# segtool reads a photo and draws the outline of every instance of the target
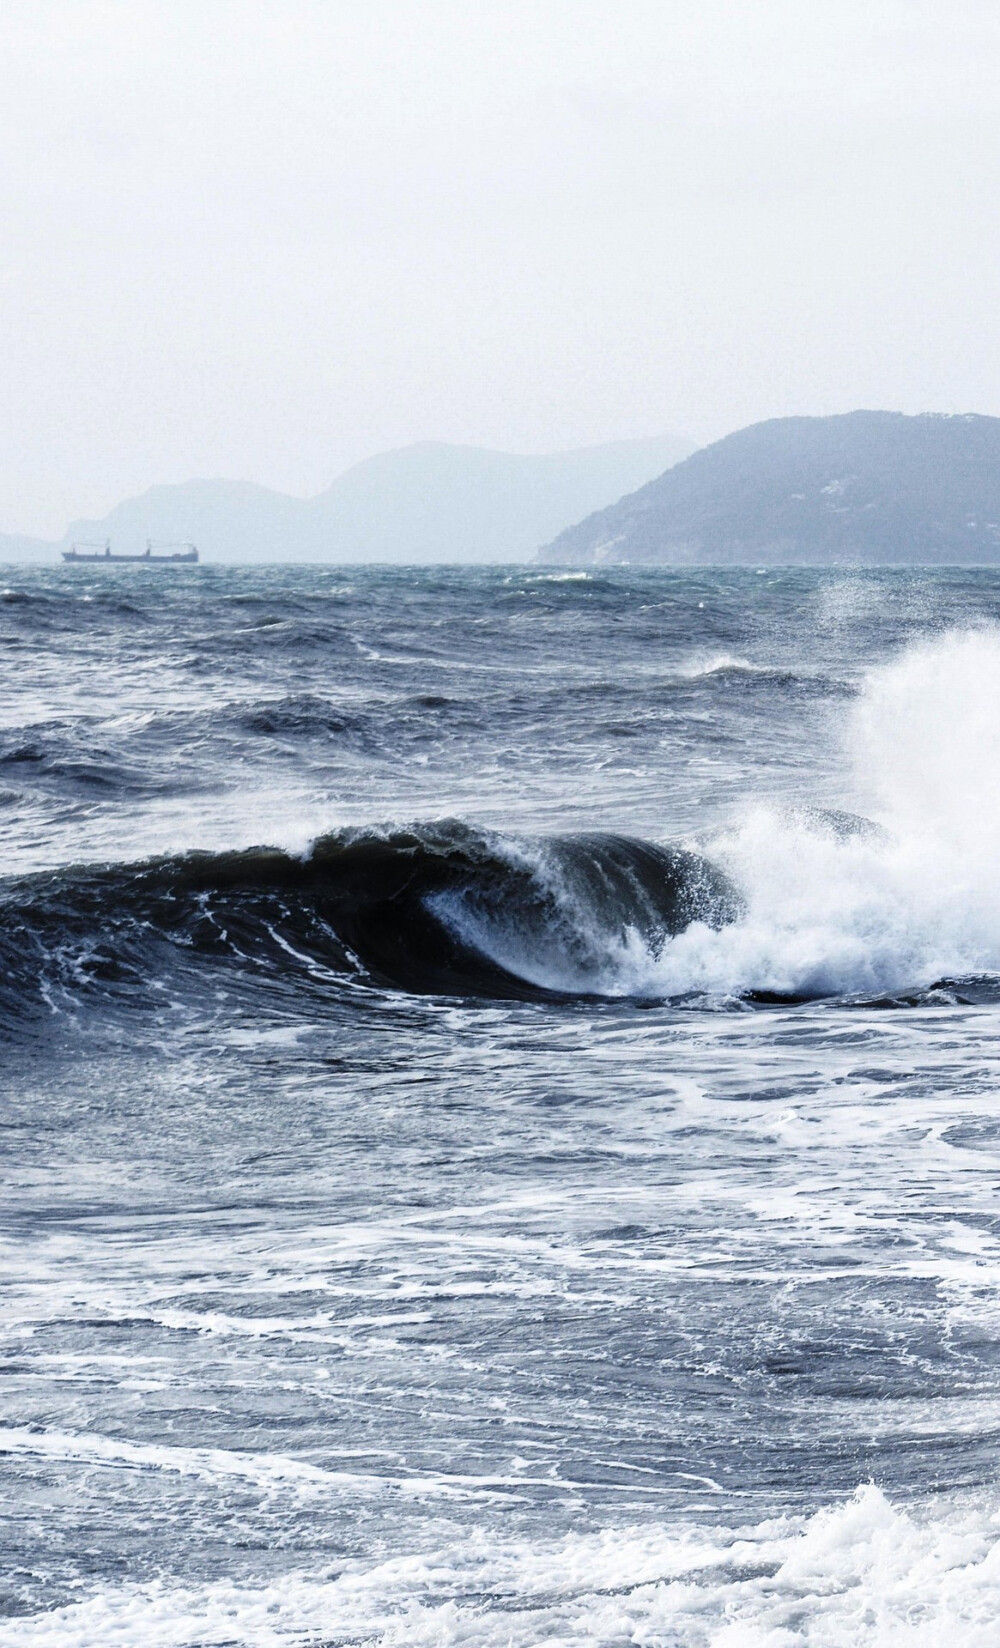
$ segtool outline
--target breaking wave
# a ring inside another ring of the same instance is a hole
[[[173,970],[212,963],[285,981],[349,973],[376,985],[416,992],[516,999],[571,994],[628,994],[638,962],[646,966],[669,938],[695,923],[712,927],[737,918],[741,905],[730,879],[707,859],[680,846],[661,846],[617,835],[581,834],[521,841],[449,821],[392,832],[352,830],[320,839],[304,857],[265,847],[223,854],[196,853],[139,864],[31,877],[9,885],[0,910],[1,989],[9,1014],[96,992],[144,996]]]

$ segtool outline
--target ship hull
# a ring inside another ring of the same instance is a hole
[[[62,551],[62,561],[71,564],[81,563],[96,564],[119,564],[123,563],[142,564],[196,564],[199,559],[197,551],[169,555],[127,554],[108,554],[104,553],[82,554],[72,551]]]

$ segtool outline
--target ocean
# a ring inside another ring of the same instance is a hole
[[[0,591],[0,978],[3,1336],[0,1358],[0,1642],[7,1648],[402,1648],[410,1646],[641,1648],[993,1648],[1000,1611],[1000,572],[993,570],[200,568],[5,568]]]

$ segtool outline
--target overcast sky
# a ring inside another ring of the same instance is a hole
[[[367,453],[427,437],[535,452],[671,430],[704,440],[766,416],[867,406],[1000,413],[1000,9],[995,0],[154,0],[0,0],[0,405],[0,530],[58,534],[71,516],[97,513],[152,482],[223,474],[310,493]]]

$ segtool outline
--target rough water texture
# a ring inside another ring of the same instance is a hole
[[[1000,1604],[1000,1212],[1000,574],[993,572],[378,570],[10,570],[0,597],[0,740],[3,1333],[0,1434],[3,1648],[458,1644],[761,1648],[994,1644]]]

